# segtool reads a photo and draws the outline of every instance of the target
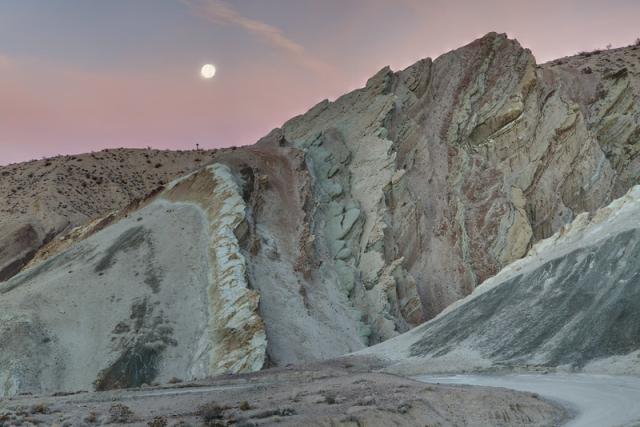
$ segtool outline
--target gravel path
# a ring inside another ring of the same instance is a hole
[[[515,390],[532,392],[561,404],[576,414],[566,427],[604,427],[631,426],[640,425],[640,377],[578,374],[520,374],[502,376],[466,375],[440,376],[423,376],[416,378],[422,381],[430,383],[475,385],[507,388]]]

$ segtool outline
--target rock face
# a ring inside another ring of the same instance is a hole
[[[526,257],[513,263],[477,288],[471,295],[448,308],[436,318],[412,331],[364,351],[397,362],[392,369],[404,372],[428,372],[509,369],[545,369],[582,370],[601,373],[640,374],[640,266],[637,261],[640,251],[640,186],[636,186],[628,194],[593,214],[582,213],[570,224],[551,237],[536,244]]]
[[[214,169],[227,177],[225,187],[194,186],[187,200],[208,212],[210,222],[204,229],[197,224],[189,241],[208,243],[187,257],[182,251],[170,261],[179,265],[166,274],[184,274],[190,282],[194,271],[203,271],[192,291],[181,288],[181,277],[158,289],[183,293],[210,288],[208,298],[217,301],[213,310],[231,326],[209,325],[207,338],[194,347],[211,359],[194,371],[188,360],[170,372],[204,374],[209,369],[250,369],[333,357],[387,340],[431,318],[511,262],[525,255],[534,242],[552,235],[582,211],[593,211],[622,194],[638,180],[640,123],[639,49],[632,47],[538,65],[529,51],[504,35],[493,33],[434,60],[426,59],[396,73],[385,67],[363,87],[332,102],[324,101],[270,133],[253,146],[218,151],[152,154],[166,157],[159,168],[136,153],[121,152],[99,162],[124,166],[89,173],[87,180],[76,169],[62,195],[53,194],[65,180],[59,173],[47,188],[38,188],[32,197],[13,199],[32,182],[41,185],[49,170],[45,162],[0,169],[7,207],[0,219],[0,277],[7,316],[31,318],[43,306],[54,307],[46,295],[57,286],[96,286],[101,280],[118,281],[105,273],[98,281],[89,270],[92,247],[97,258],[131,225],[129,216],[139,215],[144,223],[162,212],[149,210],[152,204],[134,200],[198,164],[215,163]],[[41,288],[42,300],[30,303],[30,314],[20,314],[29,288]],[[114,258],[114,268],[127,275],[135,257]],[[159,223],[145,228],[154,237],[177,230]],[[67,267],[66,256],[85,257],[86,269]],[[15,343],[15,360],[22,354],[21,345],[37,349],[37,338]],[[178,186],[162,190],[157,203],[168,203]],[[58,159],[54,169],[77,167],[78,160]],[[142,257],[163,265],[164,249]],[[201,221],[197,215],[185,213],[179,221]],[[266,335],[266,353],[261,360],[262,337],[261,327]],[[178,239],[192,251],[201,246]],[[199,325],[211,318],[203,315],[194,324]],[[90,368],[96,372],[105,369],[105,363]],[[109,241],[91,243],[101,235]],[[110,340],[107,330],[100,345]],[[126,301],[143,297],[131,294]]]
[[[245,259],[240,252],[236,231],[245,226],[245,205],[237,183],[226,166],[216,164],[172,184],[162,193],[144,202],[138,210],[122,214],[122,218],[102,230],[94,224],[84,231],[82,239],[0,285],[0,396],[26,392],[43,392],[132,387],[173,378],[200,378],[220,373],[258,371],[265,363],[267,345],[264,324],[258,313],[259,294],[248,288]]]

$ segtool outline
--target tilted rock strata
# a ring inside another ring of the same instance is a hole
[[[636,261],[640,255],[640,186],[635,186],[628,194],[593,214],[582,213],[570,224],[551,237],[536,244],[525,258],[513,263],[477,288],[471,295],[449,307],[436,318],[405,334],[363,352],[391,360],[391,370],[405,373],[508,369],[557,369],[622,374],[640,374],[640,316],[640,266]]]
[[[638,56],[633,47],[537,65],[530,52],[505,36],[493,33],[434,60],[425,59],[395,74],[386,67],[370,79],[365,86],[332,102],[324,101],[275,130],[253,146],[218,151],[209,158],[227,166],[237,181],[246,210],[237,235],[249,287],[260,295],[259,311],[267,336],[267,365],[281,365],[336,356],[387,340],[434,316],[511,262],[525,255],[533,243],[553,234],[581,212],[595,210],[623,193],[638,180],[639,95]],[[31,220],[33,206],[21,217],[12,207],[12,228],[1,228],[12,254],[0,253],[0,263],[12,264],[10,276],[31,258],[34,268],[54,254],[147,205],[124,197],[113,203],[93,203],[91,212],[56,227],[43,226],[42,219]],[[64,196],[73,202],[86,199],[85,191]],[[103,189],[89,182],[87,192]],[[218,260],[207,259],[207,268]],[[45,239],[51,242],[37,251]]]
[[[587,74],[551,65],[537,66],[531,53],[503,35],[492,34],[432,61],[427,59],[397,73],[383,68],[365,87],[333,101],[320,103],[304,115],[293,119],[278,130],[283,141],[305,151],[319,207],[313,215],[315,245],[323,241],[335,259],[330,268],[340,273],[338,286],[349,291],[370,329],[369,343],[383,340],[433,316],[509,263],[524,255],[532,243],[553,233],[580,212],[591,211],[609,202],[637,181],[639,169],[633,154],[617,160],[610,155],[611,149],[628,151],[638,144],[639,112],[627,102],[638,104],[637,73]],[[619,87],[626,88],[624,108],[610,108],[617,103]],[[603,133],[606,120],[615,120],[617,132]],[[638,62],[628,48],[618,54],[630,63]],[[395,268],[394,283],[387,281],[389,268]],[[596,112],[607,119],[597,119]]]
[[[266,348],[266,336],[263,323],[258,313],[259,294],[249,289],[245,258],[242,254],[237,234],[241,234],[246,227],[245,213],[246,209],[241,190],[236,178],[226,166],[219,164],[214,164],[171,185],[162,197],[178,202],[187,200],[200,204],[209,219],[209,284],[208,288],[209,314],[208,337],[203,337],[198,353],[204,352],[209,354],[209,365],[199,373],[194,373],[195,377],[224,373],[251,372],[261,369],[265,362]]]
[[[264,325],[258,313],[259,294],[248,287],[245,262],[235,233],[245,224],[245,206],[238,184],[226,165],[215,164],[174,183],[139,210],[103,229],[91,234],[0,285],[0,396],[25,392],[42,392],[121,388],[177,378],[200,378],[225,372],[249,372],[261,369],[266,359],[266,339]]]

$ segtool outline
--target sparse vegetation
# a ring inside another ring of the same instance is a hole
[[[223,418],[224,412],[227,408],[219,405],[215,402],[210,402],[210,403],[200,406],[197,413],[202,419],[207,426],[215,425],[214,422]]]
[[[109,421],[107,422],[114,423],[125,423],[133,421],[134,417],[133,411],[127,406],[119,403],[114,403],[111,407],[109,411]]]
[[[43,403],[39,403],[32,406],[30,412],[33,414],[37,414],[35,413],[41,414],[45,414],[49,413],[49,409],[47,405]]]
[[[240,410],[245,411],[250,410],[251,408],[250,404],[245,400],[246,401],[242,401],[239,406]]]
[[[86,417],[84,419],[85,422],[91,424],[96,424],[98,421],[98,417],[96,412],[94,411],[90,411]]]
[[[157,416],[146,424],[150,427],[166,427],[168,424],[167,418],[162,416]]]
[[[588,57],[599,54],[603,52],[601,49],[596,49],[592,51],[582,51],[578,53],[579,56]]]
[[[335,404],[336,402],[336,393],[332,392],[326,392],[324,396],[326,404]]]

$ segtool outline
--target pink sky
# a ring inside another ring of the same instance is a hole
[[[132,2],[115,1],[97,15],[90,10],[79,11],[77,0],[61,0],[73,13],[58,14],[31,0],[6,1],[0,7],[0,165],[58,154],[78,153],[110,147],[194,148],[196,143],[206,148],[250,144],[294,115],[302,113],[324,98],[334,98],[361,85],[381,67],[404,68],[422,57],[434,57],[492,31],[505,32],[531,49],[540,62],[600,47],[629,45],[640,35],[640,2],[625,0],[602,2],[582,0],[528,2],[523,0],[500,1],[332,0],[320,3],[309,0],[235,1],[207,0],[164,0],[142,7],[151,0]],[[206,82],[197,75],[201,64],[214,61],[219,71],[214,79]],[[132,19],[117,29],[121,14]]]

